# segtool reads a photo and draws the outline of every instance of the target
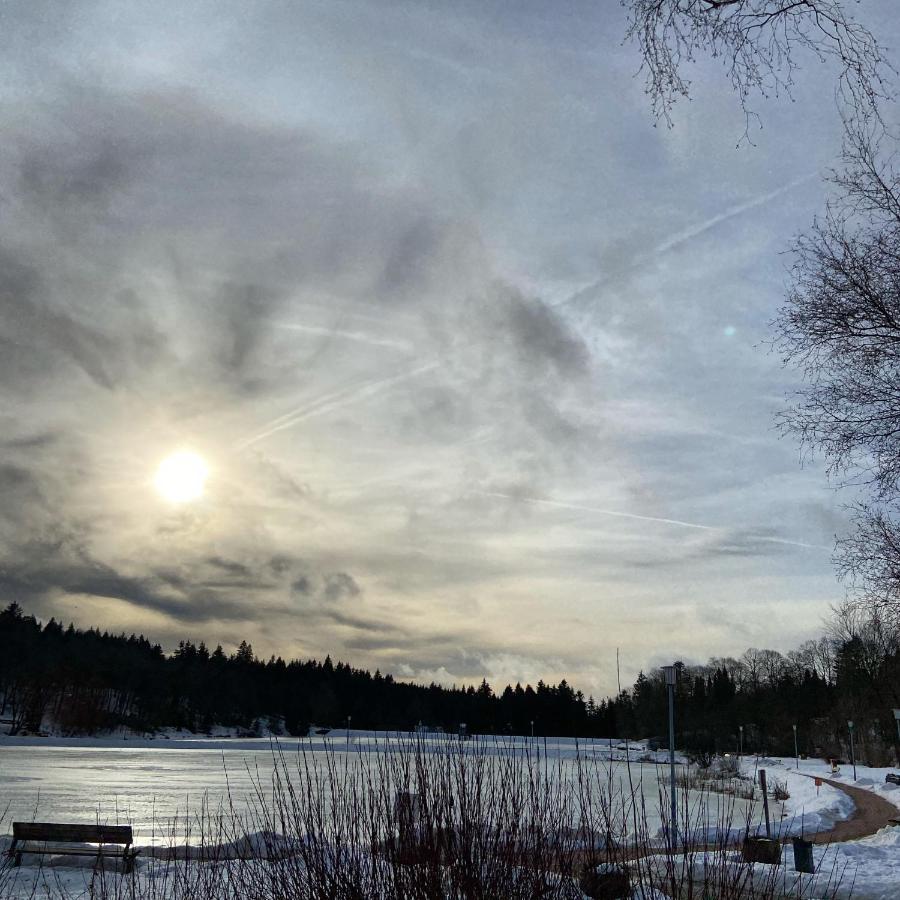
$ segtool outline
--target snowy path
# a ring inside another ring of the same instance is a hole
[[[873,835],[891,824],[891,820],[898,819],[898,807],[869,790],[852,786],[828,779],[822,779],[823,783],[845,792],[854,802],[855,810],[849,819],[836,822],[831,830],[817,832],[812,838],[814,844],[831,844],[857,840]]]

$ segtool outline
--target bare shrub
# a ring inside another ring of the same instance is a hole
[[[784,802],[791,798],[788,790],[786,780],[773,779],[771,783],[771,794],[774,799],[779,802]]]

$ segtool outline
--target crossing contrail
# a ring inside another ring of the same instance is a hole
[[[374,396],[395,385],[438,368],[438,362],[431,362],[406,372],[378,380],[361,382],[325,395],[317,400],[298,407],[272,420],[257,434],[236,444],[236,450],[243,450],[271,435],[294,426],[313,417],[329,413],[361,400]]]
[[[711,532],[723,530],[718,527],[676,519],[636,514],[597,507],[552,500],[511,495],[499,492],[473,491],[478,495],[521,502],[533,505],[588,512],[612,517],[657,523],[678,527]],[[831,550],[831,547],[772,537],[757,536],[757,541],[795,546],[807,549]]]

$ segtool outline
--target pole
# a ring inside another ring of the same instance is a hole
[[[759,771],[759,778],[761,791],[763,800],[765,820],[767,838],[771,838],[771,832],[769,808],[768,799],[766,770],[761,768]]]
[[[797,725],[794,723],[793,728],[794,741],[795,749],[796,769],[799,769],[799,752],[798,748]]]
[[[739,768],[740,770],[740,765],[743,754],[743,746],[744,726],[740,724],[739,729],[739,751],[738,755],[739,759]]]
[[[534,721],[532,720],[530,721],[531,733],[531,738],[533,742],[534,736]]]
[[[898,736],[898,747],[900,747],[900,718],[896,718],[895,721],[897,726]]]
[[[668,691],[669,733],[670,792],[671,796],[671,843],[673,853],[677,848],[678,831],[677,820],[677,800],[675,770],[675,730],[674,721],[675,685],[676,671],[674,666],[664,667]]]
[[[854,778],[856,782],[857,778],[854,747],[854,724],[852,720],[848,720],[848,726],[850,738],[851,764],[853,768]]]
[[[897,728],[898,736],[898,760],[900,760],[900,709],[894,708],[893,712]]]
[[[347,729],[346,740],[348,747],[350,743],[350,726],[352,717],[349,714],[347,717]]]

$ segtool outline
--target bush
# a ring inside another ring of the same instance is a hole
[[[773,779],[771,783],[770,790],[773,799],[779,802],[783,802],[790,799],[790,794],[787,788],[787,782],[784,780]]]

